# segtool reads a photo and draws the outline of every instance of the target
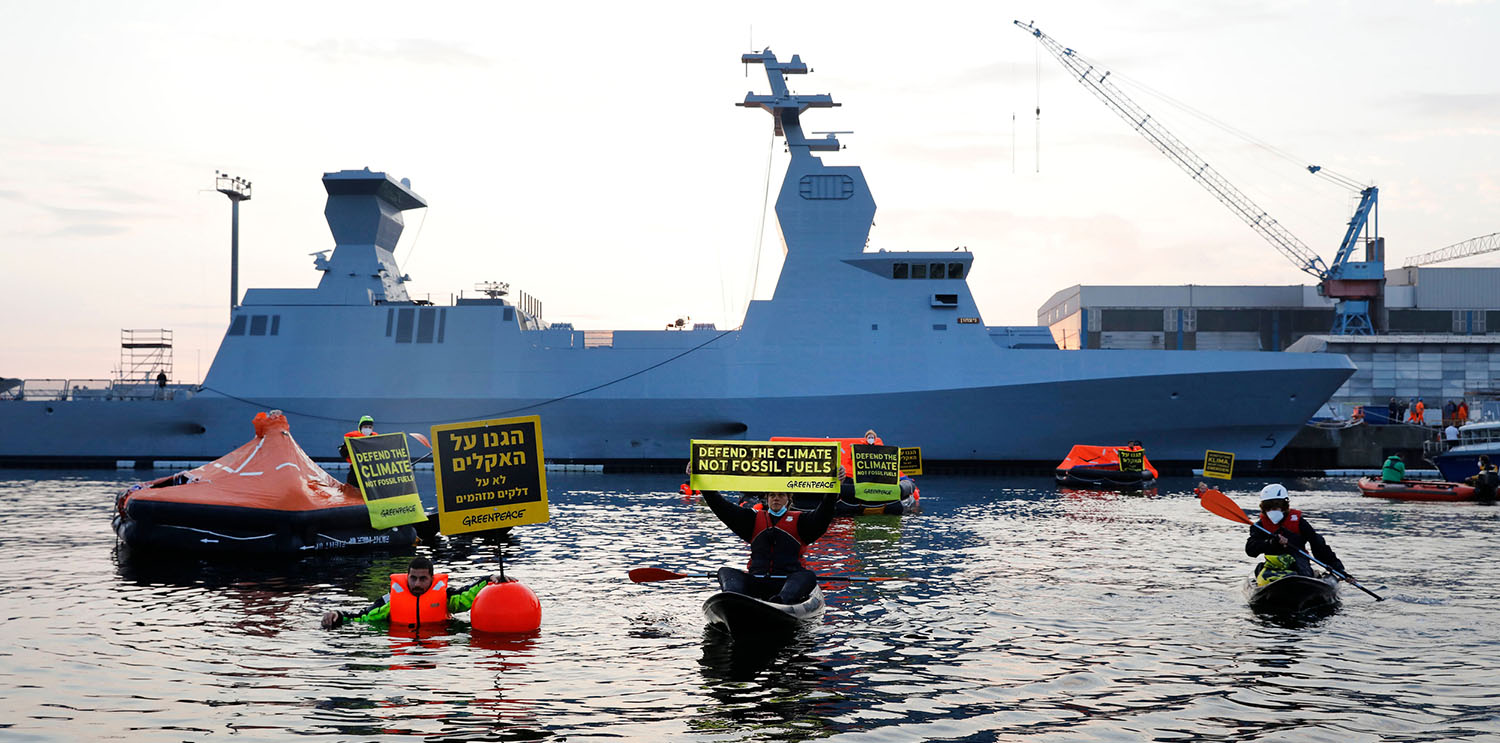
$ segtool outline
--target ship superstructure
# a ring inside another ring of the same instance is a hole
[[[433,424],[511,415],[541,415],[549,459],[602,462],[682,459],[690,438],[766,439],[774,435],[844,435],[875,427],[886,441],[919,446],[930,460],[1056,461],[1075,443],[1144,440],[1154,461],[1195,461],[1209,447],[1252,460],[1270,459],[1354,370],[1345,356],[1289,353],[1081,351],[1026,347],[1027,331],[985,325],[967,283],[973,255],[957,252],[867,252],[866,245],[876,206],[860,167],[825,165],[818,153],[840,149],[836,135],[809,139],[801,126],[808,109],[836,106],[830,95],[792,95],[785,76],[808,72],[799,57],[783,62],[768,50],[742,57],[765,68],[771,93],[747,95],[740,105],[768,112],[792,155],[775,206],[787,253],[772,299],[751,302],[740,329],[584,331],[541,320],[538,303],[510,301],[501,288],[442,307],[411,298],[392,252],[403,229],[402,212],[427,205],[407,183],[368,169],[325,174],[333,253],[314,262],[323,275],[315,289],[248,289],[201,387],[151,399],[12,399],[0,401],[0,462],[213,459],[241,443],[256,411],[283,409],[309,455],[333,460],[341,436],[360,415],[373,415],[381,431],[423,431]]]

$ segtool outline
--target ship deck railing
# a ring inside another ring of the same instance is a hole
[[[190,394],[197,389],[197,385],[179,384],[158,385],[155,381],[145,380],[75,379],[27,379],[23,380],[6,380],[10,385],[0,390],[0,401],[64,402],[71,401],[162,400],[170,400]]]

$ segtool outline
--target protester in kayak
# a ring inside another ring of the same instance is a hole
[[[359,420],[355,429],[345,434],[344,439],[372,436],[376,435],[373,419],[370,415],[364,415]],[[341,457],[351,464],[349,473],[346,477],[346,483],[350,485],[357,485],[358,483],[352,464],[352,459],[346,443],[341,443],[338,452]]]
[[[414,627],[446,623],[451,614],[469,610],[482,589],[488,584],[502,582],[498,577],[490,576],[456,591],[449,586],[447,574],[435,574],[432,562],[424,557],[417,557],[410,561],[406,574],[391,574],[390,592],[368,607],[355,611],[327,611],[322,618],[322,626],[326,629],[336,627],[345,621],[370,623],[388,621],[394,626]]]
[[[1382,471],[1382,482],[1397,483],[1404,481],[1405,467],[1404,462],[1399,454],[1392,454],[1385,462]]]
[[[822,536],[834,517],[837,492],[825,493],[815,511],[790,510],[791,495],[787,493],[767,493],[763,509],[730,504],[718,491],[704,490],[701,495],[714,514],[738,536],[750,544],[751,555],[747,571],[727,567],[719,569],[718,576],[722,590],[760,597],[775,592],[770,601],[785,604],[797,603],[807,597],[816,583],[816,575],[802,564],[801,555],[804,547]],[[841,465],[837,477],[842,478],[844,473]]]
[[[1478,460],[1479,473],[1466,479],[1465,483],[1475,488],[1474,495],[1477,500],[1491,501],[1495,500],[1500,489],[1500,472],[1492,465],[1487,455],[1479,455]]]
[[[1311,564],[1301,552],[1310,551],[1315,558],[1351,579],[1340,560],[1326,542],[1303,517],[1300,511],[1290,508],[1288,491],[1281,484],[1270,484],[1262,489],[1260,497],[1261,514],[1257,524],[1269,532],[1262,531],[1252,524],[1245,548],[1246,553],[1252,557],[1267,555],[1267,562],[1257,569],[1257,577],[1263,569],[1286,570],[1287,555],[1293,562],[1291,568],[1296,574],[1309,577],[1314,575]]]

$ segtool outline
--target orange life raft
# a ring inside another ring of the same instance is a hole
[[[1119,451],[1139,451],[1138,447],[1118,446],[1074,445],[1064,460],[1056,467],[1055,476],[1058,483],[1066,487],[1089,489],[1139,490],[1153,488],[1159,472],[1142,453],[1142,468],[1138,470],[1121,470]]]
[[[117,496],[113,526],[118,536],[133,548],[173,551],[297,554],[318,551],[412,546],[419,538],[413,525],[375,531],[370,525],[368,510],[358,489],[339,481],[313,462],[292,438],[286,418],[278,411],[257,414],[254,420],[255,438],[221,458],[184,472],[133,486]]]

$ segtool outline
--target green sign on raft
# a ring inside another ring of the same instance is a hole
[[[1121,471],[1140,472],[1144,470],[1144,452],[1138,449],[1136,450],[1118,449],[1117,452]]]
[[[851,446],[853,484],[855,497],[860,501],[882,503],[899,500],[900,448],[892,446],[858,444]]]
[[[391,433],[362,437],[350,437],[345,440],[357,482],[368,509],[372,528],[377,530],[426,521],[427,517],[419,498],[405,433]]]
[[[837,493],[841,486],[837,477],[840,455],[839,442],[785,442],[718,440],[692,440],[690,444],[690,487],[695,490],[727,490],[745,492],[782,492]]]

